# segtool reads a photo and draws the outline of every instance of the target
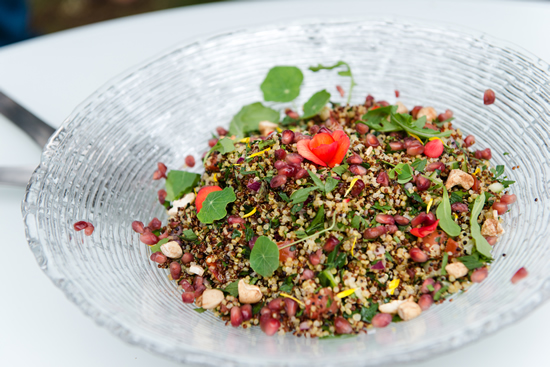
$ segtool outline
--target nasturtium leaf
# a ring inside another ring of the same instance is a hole
[[[331,95],[325,89],[314,94],[303,106],[304,112],[303,118],[305,119],[313,117],[321,112],[324,107],[329,101]]]
[[[277,245],[266,236],[260,236],[256,241],[250,255],[250,266],[256,273],[264,277],[270,277],[279,266],[279,249]]]
[[[265,79],[260,86],[263,93],[265,101],[282,102],[289,102],[295,99],[300,94],[300,87],[303,81],[303,73],[299,68],[292,66],[277,66],[270,69]]]
[[[491,246],[487,241],[481,234],[481,230],[477,220],[484,206],[485,202],[485,195],[479,195],[476,199],[473,206],[470,219],[471,234],[476,246],[476,250],[481,254],[487,258],[492,260],[491,253]]]
[[[235,150],[234,141],[234,140],[225,137],[221,139],[220,139],[212,149],[212,151],[217,151],[221,153],[221,154],[225,154],[231,152]]]
[[[259,128],[259,122],[264,121],[269,121],[275,123],[279,123],[280,113],[268,107],[263,106],[259,101],[245,106],[234,116],[230,124],[229,130],[229,134],[237,136],[237,138],[243,138],[246,133],[258,130]]]
[[[217,220],[224,218],[227,214],[226,208],[227,204],[234,202],[236,198],[234,191],[232,187],[227,187],[221,191],[215,191],[208,194],[202,204],[202,207],[200,211],[197,215],[198,219],[205,224],[210,224]]]
[[[439,225],[450,237],[455,237],[459,235],[461,231],[461,227],[454,221],[452,217],[451,206],[449,199],[448,193],[445,187],[443,187],[443,193],[442,200],[437,209],[436,212],[437,219],[439,219]]]
[[[166,199],[168,201],[173,201],[180,198],[184,195],[192,191],[195,186],[197,185],[200,179],[200,175],[198,174],[185,171],[172,170],[168,172],[166,181],[165,185],[167,194]]]

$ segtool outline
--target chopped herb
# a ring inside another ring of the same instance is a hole
[[[480,257],[478,253],[474,253],[474,254],[467,256],[460,257],[457,259],[461,262],[470,270],[476,269],[485,266],[484,262],[480,260]]]
[[[279,288],[280,293],[281,292],[288,293],[291,293],[294,286],[293,279],[298,275],[296,274],[293,275],[289,276],[284,280],[283,286],[282,284]]]
[[[441,137],[445,137],[450,136],[452,132],[451,130],[443,132],[437,132],[431,129],[427,129],[423,127],[425,123],[425,117],[419,119],[413,122],[412,120],[412,116],[408,114],[395,114],[397,113],[391,115],[390,122],[400,127],[407,132],[418,136],[422,138]]]
[[[316,215],[305,232],[308,235],[312,235],[318,231],[323,230],[324,228],[325,217],[325,213],[324,206],[320,206]]]
[[[440,289],[440,290],[435,293],[434,298],[433,296],[434,301],[438,301],[445,292],[447,291],[448,287],[449,286],[445,286]]]
[[[348,171],[348,164],[342,164],[340,165],[335,167],[331,170],[334,172],[340,176],[341,176],[346,172]]]
[[[348,104],[350,103],[352,92],[353,89],[356,84],[352,74],[350,65],[347,63],[343,61],[339,61],[335,64],[330,66],[324,66],[320,64],[318,66],[314,67],[309,67],[309,70],[316,72],[320,70],[331,70],[338,67],[342,66],[346,66],[346,70],[339,71],[337,75],[343,76],[350,77],[351,81],[350,82],[350,86],[348,94],[347,103]]]
[[[239,281],[234,281],[226,286],[223,290],[224,292],[228,293],[232,296],[234,297],[238,297],[238,285]]]
[[[445,187],[443,187],[443,195],[441,203],[438,206],[436,212],[437,219],[439,219],[439,225],[449,236],[454,237],[458,236],[461,231],[461,227],[452,219],[451,205],[449,200],[448,193]]]
[[[294,214],[298,213],[299,211],[303,209],[303,205],[304,205],[303,203],[299,203],[299,204],[294,205],[291,210],[291,213]]]
[[[281,198],[286,202],[288,203],[291,200],[286,193],[282,192],[280,192],[278,193]]]
[[[226,206],[230,203],[234,202],[236,198],[234,191],[232,187],[227,187],[221,191],[212,192],[207,195],[203,202],[202,207],[200,211],[197,215],[197,217],[202,223],[209,224],[213,223],[216,220],[222,219],[227,215]]]
[[[199,313],[202,313],[206,311],[207,311],[207,310],[201,307],[197,308],[194,308],[194,312],[195,311]]]
[[[446,269],[445,268],[448,262],[448,253],[446,252],[444,252],[442,261],[441,270],[441,275],[447,275]]]
[[[496,168],[489,170],[493,173],[494,177],[494,178],[498,178],[500,176],[504,173],[505,167],[504,165],[497,165]]]
[[[279,249],[275,243],[265,236],[259,236],[251,252],[250,263],[251,268],[258,274],[265,277],[270,277],[279,266]]]
[[[231,238],[234,239],[241,236],[242,235],[240,231],[236,230],[234,230],[232,234]]]
[[[511,153],[505,152],[504,151],[503,156],[509,155]]]
[[[286,115],[280,123],[280,125],[285,126],[294,125],[298,123],[299,121],[299,120],[291,118],[292,117],[287,116]]]
[[[355,215],[352,220],[351,225],[352,228],[359,229],[366,227],[368,224],[366,220],[364,219],[359,215]]]
[[[172,201],[176,200],[180,198],[184,195],[191,192],[197,185],[200,179],[200,175],[198,174],[185,171],[172,170],[168,172],[165,185],[167,194],[166,197],[166,201]]]
[[[463,191],[454,191],[456,192],[452,192],[450,198],[450,203],[451,205],[455,203],[460,203],[463,201],[463,197],[466,195],[468,195],[468,193]]]
[[[385,257],[388,261],[392,262],[396,262],[395,261],[389,252],[386,251],[385,253]]]
[[[390,170],[388,174],[391,179],[397,179],[398,183],[400,184],[404,184],[412,180],[413,176],[413,170],[410,165],[402,163],[397,164],[394,168]]]
[[[357,336],[358,335],[352,334],[331,334],[333,335],[328,335],[320,337],[319,336],[319,340],[338,339],[344,339],[353,338]]]
[[[252,312],[254,316],[255,315],[259,314],[265,303],[266,302],[258,302],[260,303],[256,303],[252,308]]]
[[[378,303],[370,302],[370,306],[368,307],[361,307],[360,316],[361,314],[361,320],[364,322],[368,322],[368,323],[372,322],[372,318],[377,314],[378,310]]]
[[[301,188],[297,190],[292,193],[290,199],[291,199],[293,204],[296,204],[305,202],[309,196],[310,192],[311,192],[318,189],[318,187],[308,187],[304,188]]]
[[[384,212],[387,211],[391,210],[393,208],[389,205],[381,205],[378,203],[376,203],[371,206],[372,210],[373,209],[379,210]]]
[[[165,239],[162,239],[154,245],[150,247],[152,253],[159,252],[161,251],[160,247],[164,244],[170,241],[169,240],[168,238],[163,238]]]
[[[245,231],[245,239],[247,243],[249,241],[253,238],[255,234],[253,229],[247,225],[246,224]]]
[[[433,286],[434,285],[429,284],[425,287],[431,292],[433,292],[435,290]]]
[[[416,159],[411,165],[416,171],[423,172],[427,164],[427,159]]]
[[[315,116],[320,113],[330,98],[330,94],[325,90],[321,90],[313,95],[303,106],[304,112],[303,119],[307,119]]]
[[[211,150],[213,153],[213,151],[217,151],[221,153],[222,154],[224,154],[235,151],[234,142],[234,140],[224,137],[217,142]]]
[[[335,179],[332,177],[328,177],[326,180],[324,192],[325,190],[325,193],[328,193],[335,189],[337,185],[338,185],[340,181]]]
[[[186,229],[188,230],[184,230],[181,236],[184,240],[189,241],[194,241],[198,240],[198,238],[196,234],[190,229]]]
[[[299,68],[292,66],[276,66],[270,69],[265,79],[260,86],[263,93],[265,101],[280,102],[289,102],[295,99],[300,93],[300,87],[303,81],[303,73]]]
[[[275,140],[269,139],[271,140],[259,141],[258,146],[259,149],[262,150],[267,147],[270,146],[272,146],[275,142]]]
[[[333,288],[337,286],[337,284],[334,277],[330,271],[331,270],[326,269],[319,273],[318,277],[320,282],[323,287],[331,287]]]

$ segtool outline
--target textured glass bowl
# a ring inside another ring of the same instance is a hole
[[[550,236],[548,198],[550,87],[548,64],[518,48],[479,34],[394,21],[374,21],[313,22],[231,32],[177,47],[109,83],[78,107],[51,139],[28,186],[23,205],[27,239],[40,267],[80,310],[124,340],[178,361],[214,366],[366,366],[425,358],[466,344],[523,317],[549,297],[548,242]],[[238,329],[227,326],[209,312],[199,314],[181,301],[180,292],[149,259],[149,250],[130,229],[132,220],[148,221],[155,216],[166,219],[163,208],[157,203],[156,192],[164,183],[151,178],[159,160],[174,168],[181,167],[187,154],[199,157],[216,126],[226,125],[242,105],[262,100],[259,86],[270,67],[277,65],[297,65],[305,71],[305,84],[296,105],[300,107],[311,94],[326,87],[338,101],[335,85],[348,86],[348,80],[332,72],[310,73],[307,66],[339,60],[349,61],[358,84],[352,101],[361,104],[368,93],[394,103],[394,90],[400,90],[400,100],[411,108],[415,105],[432,105],[439,111],[451,108],[462,131],[476,135],[477,149],[492,147],[494,164],[506,164],[508,177],[518,182],[511,189],[519,198],[505,217],[506,234],[494,250],[495,261],[488,278],[465,293],[428,311],[412,321],[395,324],[351,339],[320,340],[283,336],[266,337],[258,328]],[[90,238],[72,229],[77,220],[92,221],[96,230]],[[513,286],[509,278],[523,265],[529,270],[529,277]],[[486,88],[493,88],[497,97],[495,105],[484,106],[481,98]]]

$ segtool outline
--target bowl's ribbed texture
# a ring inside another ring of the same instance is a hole
[[[28,241],[40,266],[58,287],[90,317],[123,339],[176,360],[214,366],[363,366],[423,358],[463,345],[524,316],[548,297],[550,288],[548,264],[549,213],[548,206],[549,114],[550,83],[547,63],[505,44],[480,35],[392,21],[345,22],[295,24],[254,31],[241,31],[213,37],[190,45],[180,46],[125,75],[93,95],[70,116],[48,144],[27,189],[23,209]],[[495,261],[487,280],[443,305],[434,307],[417,319],[351,339],[321,340],[283,336],[267,337],[257,328],[245,330],[229,327],[209,313],[199,314],[181,300],[179,292],[166,274],[149,261],[149,250],[131,230],[130,223],[137,219],[147,222],[155,216],[166,218],[155,197],[163,182],[151,180],[158,161],[165,162],[169,168],[180,168],[186,155],[194,154],[198,161],[215,126],[226,125],[243,104],[263,100],[259,87],[269,68],[275,65],[297,65],[305,71],[305,85],[297,103],[298,107],[317,90],[327,88],[339,102],[335,87],[338,83],[347,89],[349,80],[332,72],[310,73],[306,67],[319,63],[329,64],[341,59],[350,63],[358,84],[352,101],[361,104],[368,93],[394,103],[394,90],[399,90],[406,106],[433,105],[437,110],[452,109],[461,130],[476,135],[477,148],[492,147],[494,164],[506,164],[508,176],[518,182],[512,188],[519,198],[506,218],[506,235],[494,250]],[[96,229],[92,237],[73,231],[73,223],[79,220],[91,221]],[[515,286],[510,283],[511,275],[525,265],[531,275]],[[496,91],[496,104],[484,107],[481,96],[486,88]]]

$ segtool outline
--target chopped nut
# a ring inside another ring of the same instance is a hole
[[[424,107],[420,109],[417,115],[417,119],[421,118],[422,116],[426,116],[426,118],[427,122],[431,122],[437,118],[437,114],[434,108],[432,107]]]
[[[247,284],[242,278],[238,284],[239,301],[242,303],[255,303],[259,302],[262,298],[262,293],[259,287],[254,285]]]
[[[418,304],[411,300],[406,301],[401,304],[400,304],[397,310],[398,315],[405,321],[408,321],[413,319],[417,317],[421,314],[422,310]]]
[[[380,305],[379,308],[380,312],[385,313],[392,314],[396,314],[400,305],[406,301],[403,300],[394,300],[390,302],[385,304]]]
[[[461,262],[457,262],[450,264],[446,265],[445,269],[449,275],[454,277],[456,279],[460,278],[468,274],[468,268]]]
[[[486,219],[482,226],[481,231],[481,235],[486,236],[496,236],[500,235],[504,233],[504,231],[500,223],[497,219],[489,218],[490,219]]]
[[[221,303],[225,297],[222,291],[214,289],[206,289],[203,293],[196,301],[196,305],[205,309],[213,309],[217,307]]]
[[[457,184],[461,185],[464,189],[469,190],[474,184],[474,178],[470,175],[459,169],[452,169],[448,177],[447,181],[445,185],[446,189],[449,190]]]
[[[181,246],[175,241],[170,241],[160,246],[161,252],[166,256],[170,258],[177,259],[181,258],[183,256],[183,252]]]
[[[197,265],[191,265],[189,268],[189,272],[201,276],[204,274],[204,270],[201,266]]]
[[[266,137],[267,136],[272,132],[275,131],[278,126],[279,125],[269,121],[262,121],[260,122],[259,123],[259,130],[262,136]]]
[[[398,107],[396,113],[403,114],[408,114],[409,112],[409,111],[405,105],[402,102],[398,101],[397,100],[396,104]]]
[[[184,208],[188,205],[193,203],[195,199],[195,194],[191,192],[191,193],[186,194],[182,199],[176,200],[172,202],[172,208],[168,211],[168,215],[171,216],[176,216],[178,212],[179,208]]]

